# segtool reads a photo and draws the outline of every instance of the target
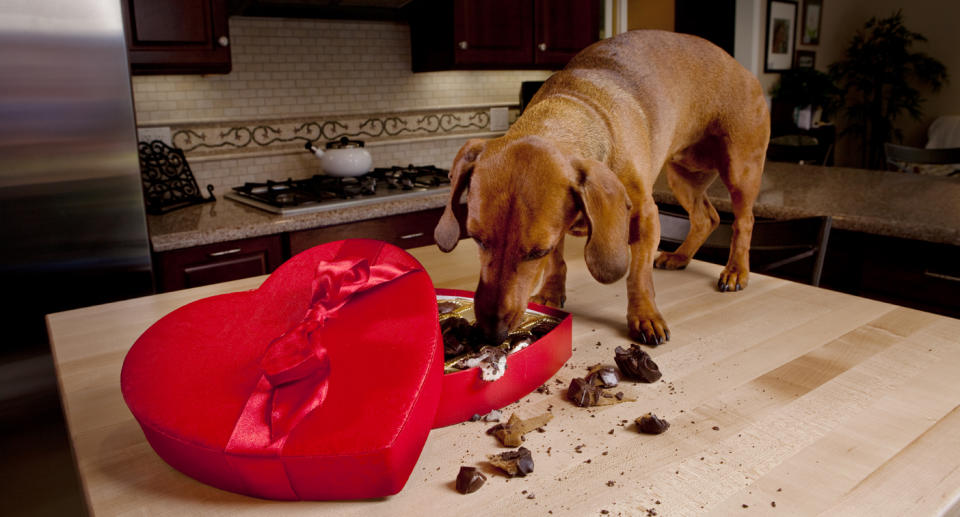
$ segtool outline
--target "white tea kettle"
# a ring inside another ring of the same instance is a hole
[[[320,160],[320,164],[326,174],[333,176],[344,177],[359,176],[368,172],[372,165],[372,156],[364,147],[364,142],[360,140],[351,140],[345,137],[325,143],[325,150],[315,147],[312,142],[307,142],[305,148],[310,151]]]

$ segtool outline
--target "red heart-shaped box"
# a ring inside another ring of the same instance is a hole
[[[320,245],[297,255],[280,267],[256,290],[215,296],[193,302],[166,315],[142,334],[125,357],[120,384],[125,401],[157,454],[175,469],[217,488],[264,498],[318,500],[382,497],[400,491],[411,473],[431,428],[456,423],[519,399],[550,378],[570,356],[570,319],[568,314],[538,306],[533,308],[563,319],[557,328],[525,349],[509,356],[505,377],[493,383],[482,382],[477,368],[443,376],[443,344],[439,331],[436,294],[429,276],[415,259],[401,249],[379,241],[351,240]]]

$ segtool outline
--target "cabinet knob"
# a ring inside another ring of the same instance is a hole
[[[222,47],[228,47],[230,42],[229,43],[229,38],[226,36],[222,36],[217,39],[217,43]]]
[[[468,49],[468,45],[467,41],[463,40],[465,41],[461,41],[458,43],[458,47],[462,50],[466,50]]]
[[[538,49],[541,51],[545,51],[547,50],[547,46],[546,43],[541,42],[540,44],[539,42]]]

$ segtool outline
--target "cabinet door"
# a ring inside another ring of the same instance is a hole
[[[270,236],[233,241],[159,253],[156,257],[159,278],[157,284],[162,292],[211,284],[270,273],[283,262],[281,235]]]
[[[456,0],[454,8],[454,43],[455,47],[454,64],[480,67],[513,66],[532,63],[533,43],[533,5],[528,1],[506,0]]]
[[[231,67],[226,7],[226,0],[123,0],[125,30],[131,69],[134,74],[179,73],[228,73]]]
[[[591,44],[599,40],[600,23],[602,6],[599,0],[535,0],[535,40],[534,63],[540,65],[549,65],[553,67],[562,67],[576,54]]]

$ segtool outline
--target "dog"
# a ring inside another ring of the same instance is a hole
[[[481,268],[475,299],[477,324],[487,338],[499,343],[519,321],[529,301],[561,307],[564,303],[566,266],[562,255],[564,234],[587,235],[584,258],[592,277],[602,283],[612,283],[627,274],[629,337],[646,344],[660,344],[670,339],[669,329],[655,303],[651,268],[683,269],[719,222],[719,215],[704,193],[718,175],[729,191],[735,218],[729,258],[718,280],[719,291],[739,291],[748,285],[750,240],[754,222],[753,205],[758,194],[770,130],[769,112],[759,80],[723,50],[702,38],[664,31],[632,31],[590,45],[545,82],[505,136],[489,140],[470,139],[458,152],[450,172],[451,196],[434,232],[440,250],[451,251],[461,236],[459,221],[465,220],[466,231],[478,244]],[[690,217],[690,231],[676,251],[657,253],[660,237],[658,210],[652,196],[653,184],[664,169],[671,189]],[[467,190],[466,214],[459,201]],[[542,277],[541,289],[531,297],[532,290]]]

